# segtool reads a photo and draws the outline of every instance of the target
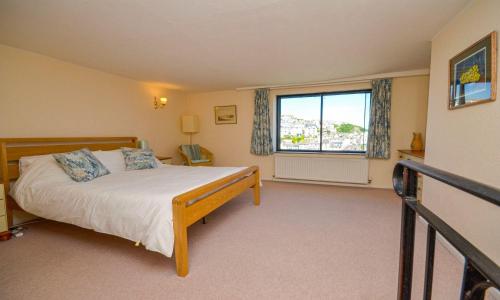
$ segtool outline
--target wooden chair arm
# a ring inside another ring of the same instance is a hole
[[[210,161],[211,162],[213,162],[213,154],[208,150],[206,148],[200,147],[203,158],[204,157]]]
[[[186,162],[188,166],[191,166],[192,164],[191,160],[182,150],[180,146],[178,149],[178,151],[179,153],[185,162]]]

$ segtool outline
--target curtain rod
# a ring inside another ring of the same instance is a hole
[[[305,87],[316,87],[321,86],[342,84],[357,83],[367,83],[375,79],[388,78],[403,77],[407,77],[427,75],[430,73],[429,69],[419,69],[415,70],[411,70],[398,72],[382,73],[363,76],[351,77],[327,81],[323,81],[306,83],[297,83],[277,85],[269,85],[244,87],[236,88],[237,91],[252,90],[261,88],[278,89],[298,88]]]

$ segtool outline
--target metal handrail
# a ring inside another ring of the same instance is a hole
[[[393,182],[396,192],[401,196],[400,192],[396,189],[396,185],[402,180],[403,172],[402,172],[404,168],[408,168],[421,174],[430,177],[473,195],[498,206],[500,206],[500,189],[460,176],[424,164],[409,160],[401,160],[396,166],[393,175]]]
[[[454,187],[500,207],[500,190],[482,183],[413,161],[405,160],[399,162],[394,169],[393,176],[393,185],[396,192],[403,200],[401,232],[400,267],[398,290],[398,299],[411,299],[411,293],[415,228],[415,215],[419,213],[428,223],[428,230],[424,293],[424,299],[431,299],[434,257],[435,237],[436,230],[448,241],[465,257],[464,274],[462,282],[461,299],[482,299],[487,288],[491,287],[500,288],[500,270],[499,266],[440,218],[416,200],[416,186],[418,173],[427,176]]]

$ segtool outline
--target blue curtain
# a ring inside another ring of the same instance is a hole
[[[392,79],[372,80],[372,92],[368,140],[366,156],[369,158],[390,159],[390,123],[391,101],[391,95]]]
[[[253,129],[251,144],[251,149],[250,151],[252,154],[264,156],[271,155],[273,151],[271,131],[271,124],[269,110],[269,89],[258,89],[255,91]]]

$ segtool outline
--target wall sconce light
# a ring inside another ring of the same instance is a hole
[[[158,97],[160,98],[155,97],[154,100],[154,108],[157,109],[163,108],[166,104],[167,102],[167,98],[165,97]]]

